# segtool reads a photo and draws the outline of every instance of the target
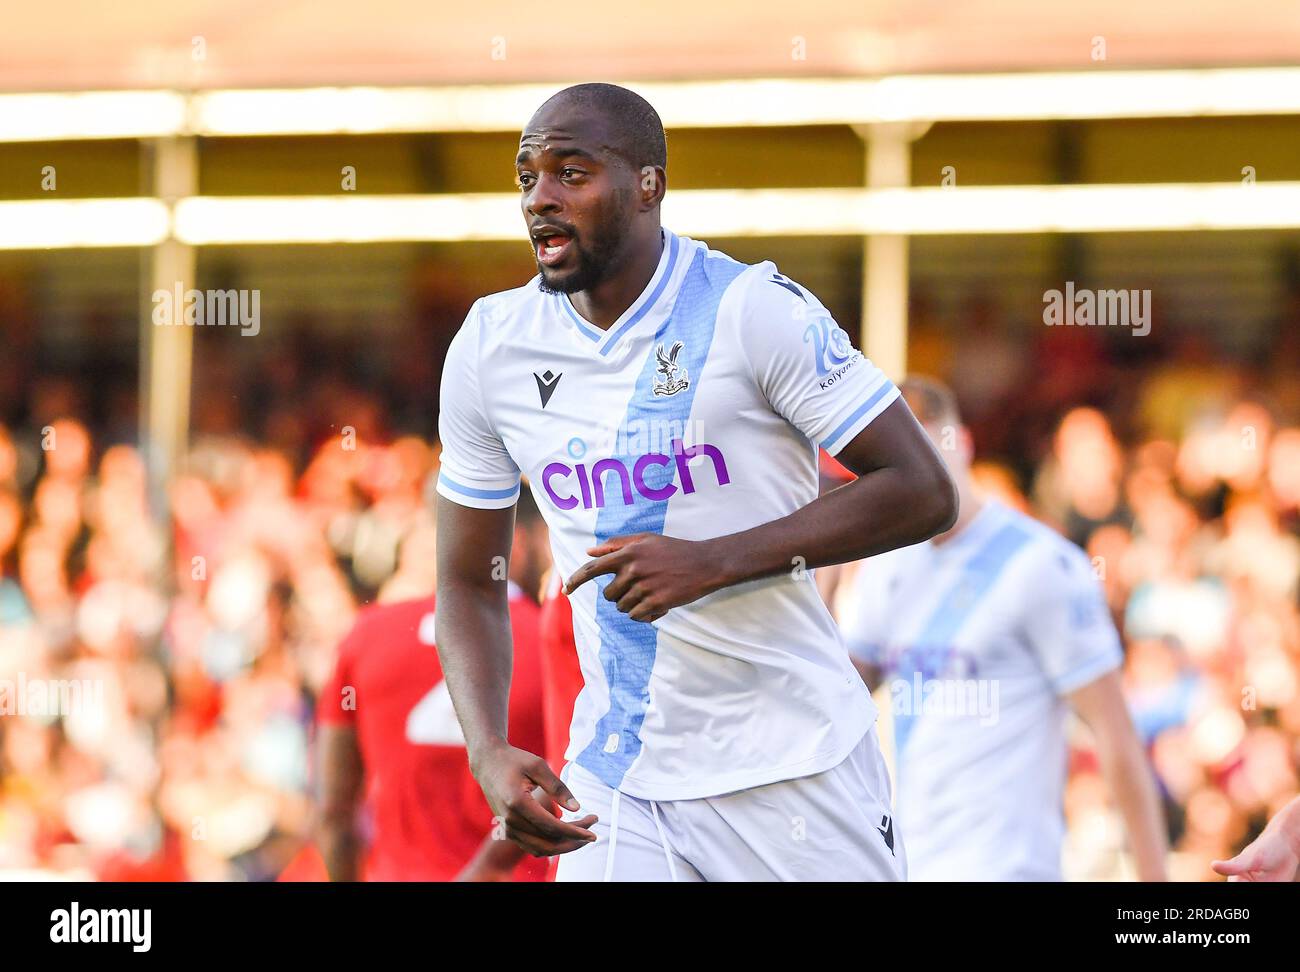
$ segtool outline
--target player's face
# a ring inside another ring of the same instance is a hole
[[[634,213],[636,175],[632,167],[609,147],[602,120],[577,118],[573,113],[542,108],[522,134],[515,173],[521,193],[521,206],[545,292],[572,293],[588,290],[616,273],[626,258],[625,247]]]

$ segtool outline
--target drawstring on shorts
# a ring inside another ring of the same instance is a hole
[[[620,804],[621,790],[614,789],[612,800],[609,841],[609,847],[603,880],[610,883],[613,870],[616,849],[618,817]]]
[[[610,882],[612,878],[616,852],[618,821],[621,798],[621,791],[615,788],[612,798],[610,816],[609,844],[603,881]],[[655,823],[667,864],[670,879],[674,884],[678,881],[675,867],[658,810],[657,803],[649,800],[652,816]]]
[[[667,863],[671,882],[676,883],[677,879],[675,868],[672,857],[660,818],[658,811],[656,802],[652,801],[650,803],[653,818],[657,828]]]

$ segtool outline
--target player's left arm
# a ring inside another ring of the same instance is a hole
[[[852,561],[925,540],[950,528],[957,515],[957,494],[943,461],[891,381],[857,350],[816,297],[766,264],[754,267],[729,290],[719,317],[729,329],[714,339],[732,342],[745,353],[755,385],[773,410],[858,477],[784,517],[738,533],[696,542],[649,533],[616,537],[587,551],[593,558],[568,579],[566,594],[597,575],[615,573],[603,595],[634,620],[652,621],[679,606],[726,587],[769,576]]]
[[[855,560],[923,541],[950,528],[957,514],[957,496],[945,465],[902,398],[898,398],[838,452],[837,459],[859,478],[826,494],[791,514],[748,530],[708,540],[692,541],[655,534],[636,534],[614,538],[587,551],[593,558],[568,579],[566,595],[597,575],[615,573],[604,594],[634,620],[654,621],[669,610],[721,589],[750,580]]]
[[[1164,821],[1152,772],[1123,696],[1118,671],[1112,670],[1066,695],[1069,702],[1094,734],[1101,769],[1124,819],[1136,865],[1138,879],[1142,881],[1166,881],[1165,860],[1168,849]]]

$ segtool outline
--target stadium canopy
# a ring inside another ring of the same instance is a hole
[[[839,234],[863,236],[863,317],[868,355],[897,378],[906,364],[907,239],[917,233],[1094,232],[1152,229],[1241,229],[1300,226],[1300,182],[1260,183],[1243,195],[1240,183],[932,188],[910,186],[911,145],[934,121],[1300,115],[1300,2],[1263,0],[1254,3],[1100,0],[1077,6],[1030,0],[892,0],[762,0],[716,5],[674,0],[638,7],[593,5],[574,11],[515,2],[456,5],[396,0],[354,3],[295,0],[138,0],[116,5],[78,0],[53,6],[9,5],[0,37],[0,142],[131,138],[149,145],[150,190],[136,198],[0,201],[0,248],[149,246],[151,291],[194,279],[196,248],[210,244],[291,242],[354,243],[431,238],[429,226],[470,227],[459,239],[509,238],[516,218],[509,194],[342,198],[200,198],[199,136],[508,130],[558,84],[597,79],[626,82],[655,101],[669,127],[848,124],[868,143],[860,190],[717,190],[674,194],[674,226],[693,235]],[[191,350],[189,329],[150,327],[147,306],[141,317],[143,432],[153,483],[160,486],[187,445]],[[783,211],[798,216],[788,227],[755,223],[750,213]]]
[[[1045,3],[1040,0],[803,0],[747,0],[743,3],[702,4],[694,0],[660,0],[652,5],[590,4],[575,8],[508,2],[455,4],[410,0],[334,3],[317,0],[136,0],[119,4],[76,0],[54,4],[7,4],[0,39],[0,90],[118,89],[181,85],[197,88],[334,85],[392,85],[570,80],[576,73],[590,79],[834,76],[1086,68],[1099,65],[1099,49],[1109,68],[1294,64],[1300,47],[1300,5],[1293,0],[1154,2],[1092,0],[1085,4]],[[203,58],[193,59],[193,46],[202,43]]]

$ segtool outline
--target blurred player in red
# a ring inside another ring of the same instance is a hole
[[[545,758],[556,773],[564,766],[575,699],[585,684],[578,659],[573,624],[572,608],[567,597],[561,591],[562,578],[553,572],[547,579],[545,596],[541,610],[541,663],[544,692]]]
[[[445,685],[436,649],[434,598],[429,597],[366,608],[340,647],[335,671],[319,701],[320,813],[317,842],[330,878],[339,881],[545,880],[546,860],[527,857],[513,841],[493,838],[492,813],[469,769],[464,740]],[[509,610],[515,651],[508,722],[512,743],[538,752],[544,745],[541,670],[538,636],[540,609],[534,597],[550,560],[546,528],[533,503],[519,502],[509,572]]]
[[[574,632],[572,610],[568,597],[561,592],[562,577],[553,571],[547,579],[545,597],[541,611],[541,662],[544,702],[545,746],[543,753],[552,770],[558,774],[564,765],[576,697],[585,685],[579,662]],[[549,858],[548,880],[554,880],[560,857]]]

